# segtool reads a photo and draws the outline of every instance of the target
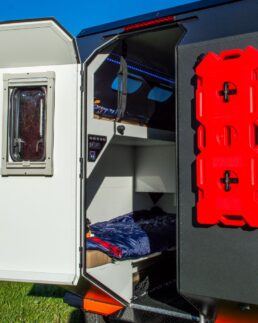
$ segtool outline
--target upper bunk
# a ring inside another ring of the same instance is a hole
[[[176,24],[165,28],[147,31],[126,37],[117,37],[94,54],[85,67],[87,78],[85,91],[87,95],[87,128],[89,134],[111,135],[114,142],[121,144],[141,145],[154,144],[167,144],[175,141],[175,122],[176,88],[175,49],[176,45],[183,35],[185,31]],[[97,132],[101,129],[101,133]]]
[[[87,111],[87,124],[88,134],[93,134],[107,136],[107,143],[111,138],[114,143],[134,145],[166,144],[175,142],[176,106],[176,48],[185,35],[186,31],[183,25],[177,21],[179,14],[180,22],[184,14],[233,1],[209,1],[205,0],[178,6],[168,9],[95,27],[82,30],[77,37],[77,42],[81,58],[85,65],[85,87]],[[153,24],[148,24],[153,18]]]

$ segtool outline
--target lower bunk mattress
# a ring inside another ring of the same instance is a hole
[[[108,221],[96,223],[89,226],[90,235],[86,237],[86,263],[89,268],[112,262],[114,260],[136,259],[153,253],[165,251],[176,245],[176,215],[163,212],[160,208],[152,208],[154,209],[137,211],[124,215],[118,217]]]

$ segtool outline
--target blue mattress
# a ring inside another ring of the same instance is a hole
[[[154,208],[151,210],[138,211],[117,217],[111,220],[90,225],[90,229],[93,235],[94,236],[86,239],[86,248],[89,250],[98,250],[103,252],[114,258],[121,259],[136,258],[148,255],[155,252],[161,252],[175,246],[176,240],[176,215],[164,213],[160,208]]]

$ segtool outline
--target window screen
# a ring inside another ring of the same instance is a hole
[[[10,74],[4,74],[4,95],[3,118],[2,165],[2,176],[19,175],[34,175],[53,176],[53,128],[54,106],[54,83],[55,75],[52,71],[42,73]]]
[[[23,161],[44,161],[46,156],[45,149],[45,143],[46,139],[45,135],[46,131],[46,87],[38,87],[32,88],[22,87],[20,88],[15,88],[11,90],[10,101],[9,122],[10,126],[9,133],[9,149],[11,158],[14,162]]]

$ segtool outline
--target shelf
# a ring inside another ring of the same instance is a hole
[[[108,263],[100,266],[89,268],[87,268],[87,272],[92,273],[90,272],[94,272],[97,268],[97,270],[103,270],[109,267],[110,267],[124,263],[130,264],[133,268],[133,273],[137,271],[136,266],[141,262],[143,262],[148,260],[153,259],[161,255],[165,252],[172,252],[176,250],[176,247],[173,247],[169,249],[161,252],[159,252],[153,253],[139,258],[131,259],[120,260],[116,259],[111,262],[113,263]]]
[[[137,146],[155,146],[175,144],[175,140],[176,136],[174,131],[164,130],[160,129],[150,128],[144,125],[120,122],[116,122],[115,120],[110,120],[102,118],[101,119],[93,118],[89,117],[87,129],[89,134],[94,134],[103,136],[107,136],[107,141],[111,143],[116,145]]]
[[[150,145],[148,146],[159,145],[167,145],[175,142],[175,133],[171,131],[158,129],[149,128],[144,126],[128,124],[118,123],[116,122],[114,125],[114,137],[111,141],[115,144],[125,145],[140,146],[145,146]],[[118,128],[124,127],[123,133],[119,133]]]
[[[145,146],[162,146],[175,145],[175,143],[174,141],[170,141],[149,139],[143,139],[135,137],[119,137],[115,136],[112,140],[111,143],[115,145],[134,146],[140,146],[138,147]]]
[[[133,259],[131,262],[132,268],[132,272],[135,273],[139,271],[139,267],[145,266],[144,263],[146,260],[146,263],[152,260],[156,261],[154,259],[164,254],[165,253],[172,252],[176,251],[176,247],[173,247],[167,250],[166,251],[153,253],[147,256],[141,257],[142,258]]]
[[[173,247],[169,249],[161,252],[152,253],[152,254],[145,256],[140,258],[134,259],[131,260],[132,264],[133,265],[139,262],[140,262],[154,258],[159,256],[164,252],[171,252],[176,250],[176,247]]]
[[[164,141],[162,140],[169,141],[175,141],[175,136],[174,132],[166,130],[150,128],[145,126],[131,124],[127,124],[116,122],[115,123],[115,130],[114,128],[115,134],[119,137],[129,137],[143,139],[159,140]],[[119,133],[119,129],[123,128],[124,130],[122,135],[120,131]]]

